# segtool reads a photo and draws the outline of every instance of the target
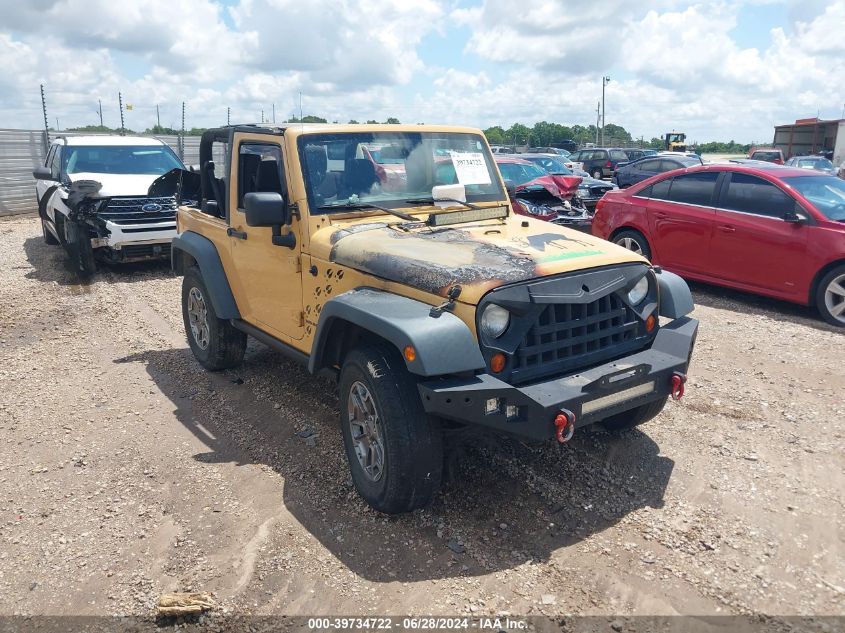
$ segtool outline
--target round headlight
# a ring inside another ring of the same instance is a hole
[[[480,323],[483,333],[493,338],[497,338],[503,334],[507,328],[510,320],[510,315],[509,311],[502,307],[494,304],[488,304],[483,311]]]
[[[649,284],[648,275],[645,275],[628,293],[628,297],[629,301],[632,305],[636,305],[642,302],[648,294]]]

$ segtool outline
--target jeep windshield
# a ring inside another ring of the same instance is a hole
[[[494,161],[482,137],[471,133],[423,132],[356,132],[301,135],[298,140],[298,149],[304,176],[309,206],[312,213],[330,213],[352,208],[407,207],[426,203],[431,200],[433,187],[447,185],[463,186],[467,203],[505,201]]]
[[[152,145],[140,146],[68,146],[63,153],[63,167],[66,174],[89,173],[139,175],[164,174],[175,168],[183,168],[182,163],[169,147]]]

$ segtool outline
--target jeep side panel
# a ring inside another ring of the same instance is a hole
[[[360,288],[339,295],[326,302],[321,311],[308,368],[313,373],[326,366],[326,346],[330,336],[336,336],[339,331],[332,328],[339,321],[344,321],[386,339],[402,353],[406,346],[412,346],[416,356],[411,360],[405,359],[409,371],[422,376],[439,376],[484,369],[484,361],[473,334],[462,320],[448,311],[441,312],[436,317],[431,315],[431,305],[405,297],[371,288]]]

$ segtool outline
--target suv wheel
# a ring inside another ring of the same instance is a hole
[[[601,424],[609,431],[620,431],[633,428],[651,420],[659,414],[663,409],[668,400],[668,396],[652,402],[648,403],[627,411],[614,415],[602,420]]]
[[[443,467],[442,438],[439,422],[424,413],[415,381],[396,351],[384,344],[373,344],[352,350],[346,357],[341,371],[339,391],[342,434],[354,485],[363,499],[376,510],[390,514],[407,512],[427,505],[440,488]]]
[[[64,235],[64,244],[76,271],[83,278],[90,278],[96,271],[96,264],[87,225],[70,219],[66,217],[62,223]]]
[[[816,294],[816,305],[823,319],[834,326],[845,327],[845,266],[838,266],[826,274],[820,281]]]
[[[41,218],[41,223],[44,242],[48,245],[58,245],[59,241],[48,228],[45,220]]]
[[[600,180],[603,178],[603,174],[601,169],[595,168],[592,173],[592,177],[595,179]]]
[[[195,357],[207,370],[214,371],[235,367],[243,361],[246,345],[246,334],[235,328],[227,321],[217,317],[199,270],[195,265],[186,270],[182,288],[182,298],[183,318],[189,345]]]
[[[650,260],[652,255],[647,239],[638,231],[629,229],[621,231],[613,237],[613,243],[632,251]]]

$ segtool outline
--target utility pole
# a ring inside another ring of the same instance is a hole
[[[264,121],[264,111],[262,107],[261,112],[261,122],[263,125]]]
[[[58,117],[57,119],[56,117],[56,130],[59,131],[61,130]]]
[[[119,91],[119,105],[120,115],[121,127],[120,136],[125,135],[125,127],[123,110],[122,95]]]
[[[231,125],[230,124],[230,112],[231,108],[229,107],[227,107],[227,126]]]
[[[605,123],[605,87],[610,80],[610,76],[602,76],[602,97],[601,108],[602,112],[601,117],[601,135],[602,147],[605,143],[604,133]]]
[[[160,119],[160,115],[159,106],[160,105],[156,104],[157,125],[158,128],[161,128]]]
[[[104,127],[103,121],[102,108],[101,99],[98,99],[98,107],[100,123],[100,127]]]
[[[181,130],[178,140],[178,146],[180,159],[184,161],[184,146],[185,124],[185,103],[183,100],[182,105]]]
[[[300,90],[299,95],[299,101],[300,119],[300,123],[302,123],[303,116],[302,105],[302,94]]]
[[[272,107],[272,121],[274,125],[276,122],[275,109],[275,105],[273,102]]]
[[[45,155],[50,143],[49,134],[49,130],[47,114],[46,105],[45,93],[43,84],[40,84],[41,98],[42,104],[42,108],[44,120],[45,138]]]
[[[598,146],[599,142],[599,132],[600,112],[600,108],[601,104],[597,101],[596,117],[596,123],[595,145]]]

